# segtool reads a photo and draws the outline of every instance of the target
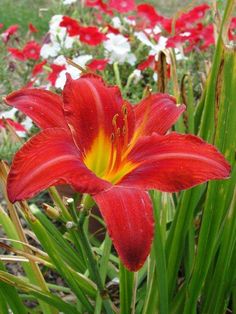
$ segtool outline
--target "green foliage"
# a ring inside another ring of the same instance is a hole
[[[19,143],[15,143],[10,140],[10,138],[6,137],[4,137],[2,141],[0,138],[0,159],[3,160],[11,161],[13,156],[20,147],[22,145]]]

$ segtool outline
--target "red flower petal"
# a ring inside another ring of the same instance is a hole
[[[65,120],[63,110],[63,106],[61,97],[49,91],[38,89],[22,89],[8,95],[5,99],[5,101],[8,105],[16,108],[23,112],[28,116],[41,128],[62,127],[67,129],[68,127]]]
[[[153,6],[149,4],[145,3],[143,4],[139,4],[137,7],[137,22],[138,28],[142,28],[144,29],[146,27],[154,27],[157,23],[162,21],[163,17],[158,14]]]
[[[32,76],[35,76],[40,73],[43,72],[43,67],[46,65],[47,61],[45,60],[35,65],[32,70]]]
[[[116,123],[117,129],[123,130],[124,126],[124,114],[122,110],[124,104],[119,89],[116,87],[107,87],[99,76],[91,75],[87,75],[75,80],[71,79],[69,75],[63,91],[64,107],[67,121],[70,126],[73,135],[82,152],[89,150],[94,142],[100,134],[104,135],[109,142],[111,135],[114,131],[113,118],[117,116]],[[125,104],[128,113],[127,117],[128,131],[128,141],[132,137],[134,126],[134,114],[131,106],[127,103]]]
[[[19,59],[17,60],[23,61],[25,60],[25,56],[23,52],[20,50],[16,48],[12,48],[11,47],[7,48],[7,49],[15,59]]]
[[[135,2],[134,0],[119,0],[121,1],[114,0],[110,0],[108,5],[109,5],[110,8],[114,9],[119,12],[122,13],[127,13],[127,12],[135,10],[136,7]]]
[[[134,107],[136,122],[136,128],[138,131],[139,135],[150,135],[154,132],[157,132],[159,134],[165,134],[177,120],[181,114],[185,109],[184,105],[177,106],[175,98],[167,94],[157,93],[159,94],[154,94],[147,97]]]
[[[90,27],[80,27],[79,33],[80,37],[80,41],[90,45],[93,46],[99,45],[101,43],[106,39],[106,35],[100,32],[98,28],[93,26],[88,26]]]
[[[61,23],[60,21],[60,26],[62,27],[66,27],[67,31],[70,37],[71,36],[75,36],[79,34],[80,26],[77,20],[74,19],[69,17],[70,16],[63,16]]]
[[[92,7],[98,9],[100,11],[108,14],[111,15],[111,13],[112,13],[110,9],[108,9],[107,3],[105,3],[101,0],[86,0],[85,5],[88,7]]]
[[[55,86],[57,79],[59,75],[62,71],[66,69],[66,66],[64,65],[51,64],[50,67],[51,68],[51,72],[49,73],[47,78],[53,86]]]
[[[108,63],[108,59],[93,59],[88,65],[87,63],[87,67],[91,70],[94,71],[98,70],[99,71],[103,71],[106,67]]]
[[[145,60],[138,64],[137,69],[141,70],[142,71],[150,67],[150,68],[154,68],[155,64],[155,56],[153,55],[149,55],[151,56],[148,56]]]
[[[132,271],[137,271],[144,263],[150,251],[150,248],[153,236],[153,220],[152,205],[149,197],[146,192],[131,188],[126,188],[115,186],[105,191],[101,192],[93,197],[97,203],[107,225],[109,234],[113,241],[115,247],[122,261],[127,268]]]
[[[74,144],[72,137],[63,129],[57,128],[53,129],[46,129],[29,140],[16,154],[8,177],[7,188],[10,201],[13,202],[31,197],[43,190],[53,185],[64,184],[70,184],[77,190],[81,192],[96,193],[110,186],[108,183],[98,178],[91,172],[87,168],[81,161],[80,152]]]
[[[31,33],[35,33],[39,31],[38,30],[32,23],[29,23],[28,26],[29,30]]]
[[[9,42],[8,41],[12,35],[13,35],[18,31],[19,27],[19,26],[17,23],[16,25],[12,25],[1,34],[4,42],[7,43],[5,42]]]
[[[38,60],[40,57],[40,51],[41,47],[37,42],[33,41],[28,41],[30,42],[27,42],[22,51],[24,55],[27,59]]]
[[[161,136],[154,134],[151,136],[141,138],[130,153],[128,157],[129,160],[140,164],[137,168],[124,177],[118,184],[148,189],[154,188],[162,191],[175,192],[192,187],[212,179],[223,179],[229,177],[230,167],[223,155],[219,153],[215,147],[192,135],[183,135],[175,133],[168,134],[170,135]]]
[[[26,132],[26,130],[24,126],[19,123],[16,122],[11,119],[7,118],[6,119],[4,118],[5,119],[0,118],[0,129],[1,127],[5,128],[5,121],[11,125],[16,131]]]

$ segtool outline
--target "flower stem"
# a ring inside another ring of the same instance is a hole
[[[118,64],[116,61],[113,65],[114,72],[116,81],[116,83],[120,89],[121,90],[122,90],[122,86],[121,82],[119,69]]]
[[[85,220],[88,214],[91,207],[91,197],[87,195],[83,197],[81,204],[81,209],[78,221],[77,226],[79,233],[80,244],[84,252],[84,256],[86,257],[89,270],[93,280],[94,280],[97,285],[99,292],[103,302],[106,313],[110,314],[114,313],[113,312],[109,298],[109,295],[106,289],[103,284],[99,271],[98,266],[91,247],[87,236],[84,230],[84,226]]]

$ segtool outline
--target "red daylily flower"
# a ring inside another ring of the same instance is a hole
[[[108,5],[109,5],[110,8],[114,9],[119,12],[122,13],[126,13],[135,10],[136,6],[135,4],[135,0],[121,0],[119,1],[115,0],[110,0]]]
[[[151,202],[147,190],[154,189],[170,192],[176,192],[213,179],[221,179],[229,176],[230,167],[222,155],[212,146],[195,136],[172,133],[165,135],[167,131],[176,121],[185,108],[184,105],[177,106],[174,98],[166,94],[153,94],[141,101],[137,106],[133,107],[123,99],[118,88],[106,86],[100,77],[87,74],[74,81],[69,75],[61,97],[49,91],[36,89],[24,89],[14,92],[6,97],[6,103],[19,109],[29,116],[43,131],[33,137],[16,153],[8,178],[7,187],[9,199],[13,202],[31,197],[52,185],[69,184],[77,191],[91,194],[96,202],[107,225],[108,230],[118,254],[126,267],[132,271],[138,270],[143,264],[150,251],[153,234],[154,224]]]

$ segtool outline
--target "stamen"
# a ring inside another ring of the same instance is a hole
[[[114,149],[115,135],[116,134],[112,133],[110,138],[112,143],[111,148],[110,158],[109,162],[108,169],[112,169],[114,161]]]
[[[121,148],[120,132],[121,134],[120,129],[121,128],[117,128],[116,131],[115,140],[116,152],[116,156],[115,163],[113,167],[113,170],[117,170],[118,166],[119,167],[121,160],[122,153],[121,150],[122,146]]]
[[[124,140],[124,147],[127,147],[128,143],[128,134],[129,136],[128,131],[128,111],[127,106],[125,103],[122,107],[123,116],[124,124],[123,130]]]

